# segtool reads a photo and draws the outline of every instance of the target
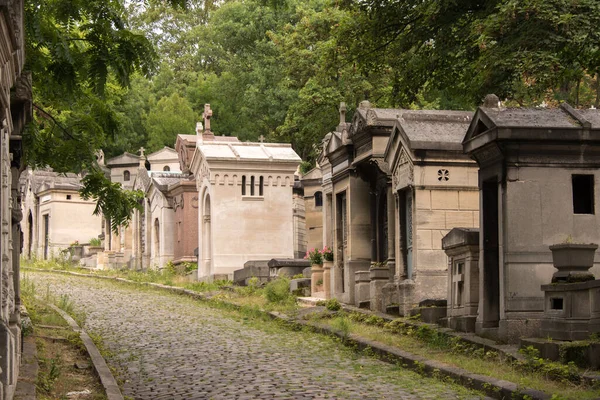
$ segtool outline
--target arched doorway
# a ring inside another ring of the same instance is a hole
[[[207,192],[204,199],[202,218],[202,277],[208,277],[211,275],[212,247],[211,220],[211,211],[210,196]]]

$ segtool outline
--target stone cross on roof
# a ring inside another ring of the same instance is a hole
[[[341,125],[345,124],[346,120],[346,112],[347,110],[345,102],[340,102],[339,112],[340,114],[340,125]]]
[[[260,143],[263,143],[265,139],[265,137],[261,134],[258,139]]]
[[[205,104],[204,107],[204,111],[202,115],[203,117],[205,130],[210,132],[210,118],[212,117],[213,113],[213,112],[210,108],[210,104]]]
[[[146,149],[143,147],[141,147],[138,151],[140,152],[140,156],[139,167],[144,168],[145,168],[145,155],[144,153]]]

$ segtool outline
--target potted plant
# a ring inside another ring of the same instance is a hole
[[[88,253],[91,255],[96,254],[103,251],[104,250],[101,239],[97,238],[91,238],[89,241]]]
[[[588,244],[576,243],[572,243],[569,236],[566,242],[549,246],[552,253],[553,265],[558,271],[553,274],[552,283],[563,282],[580,282],[594,279],[594,275],[588,271],[593,265],[596,250],[598,249],[598,245],[593,243]]]
[[[389,268],[386,261],[381,261],[383,262],[372,262],[370,268],[369,273],[370,271],[370,279],[373,280],[389,279]]]
[[[307,252],[304,258],[309,260],[312,267],[313,266],[319,266],[319,267],[323,265],[323,256],[322,251],[314,248]]]

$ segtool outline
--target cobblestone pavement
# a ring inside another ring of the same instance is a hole
[[[118,370],[118,379],[124,380],[123,395],[135,399],[325,399],[440,399],[479,398],[464,389],[432,379],[422,377],[412,372],[368,357],[358,356],[326,336],[305,332],[296,332],[270,322],[259,322],[238,317],[227,316],[220,310],[181,296],[109,281],[53,274],[28,272],[26,276],[36,282],[40,296],[48,289],[58,295],[67,294],[78,309],[86,312],[85,329],[103,337],[104,346],[113,354],[106,361]]]

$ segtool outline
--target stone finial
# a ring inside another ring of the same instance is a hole
[[[264,143],[265,139],[265,137],[261,134],[258,139],[260,143]]]
[[[196,133],[197,135],[201,135],[203,131],[203,126],[202,122],[197,122],[196,127]]]
[[[346,120],[346,112],[347,110],[345,102],[340,102],[339,110],[340,120],[340,125],[341,125],[345,124]]]
[[[371,103],[367,100],[365,100],[360,102],[359,107],[361,109],[367,109],[371,108]]]
[[[202,115],[203,117],[205,130],[210,132],[210,118],[212,117],[213,113],[213,112],[210,107],[210,104],[205,104],[204,107],[204,111]]]
[[[499,104],[500,102],[499,97],[494,94],[489,94],[484,97],[483,107],[486,108],[499,108]]]

